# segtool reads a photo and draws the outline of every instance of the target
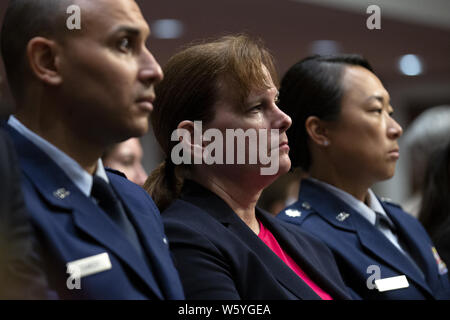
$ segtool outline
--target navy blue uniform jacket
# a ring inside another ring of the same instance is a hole
[[[182,286],[168,249],[159,211],[152,200],[142,188],[129,181],[119,174],[107,171],[109,180],[128,212],[130,220],[134,225],[141,240],[142,246],[151,263],[151,270],[119,229],[93,201],[82,193],[56,164],[41,150],[11,127],[6,126],[16,147],[23,175],[22,180],[22,187],[26,204],[30,213],[32,223],[38,232],[38,237],[45,263],[44,267],[51,286],[58,294],[60,298],[71,299],[183,299]],[[81,289],[68,289],[68,276],[66,263],[104,253],[108,254],[113,268],[81,278]]]
[[[321,299],[318,295],[279,258],[234,212],[221,198],[207,189],[191,181],[185,181],[182,196],[169,206],[162,214],[171,250],[175,257],[175,263],[180,275],[187,299],[247,299]],[[312,280],[335,299],[343,299],[350,298],[339,273],[332,255],[326,246],[316,239],[283,222],[278,221],[267,213],[257,210],[257,217],[274,235],[280,245],[306,273]]]
[[[450,299],[450,289],[447,270],[443,264],[439,264],[432,250],[433,244],[423,227],[417,220],[405,212],[398,206],[386,201],[381,201],[383,207],[387,214],[395,225],[397,230],[397,235],[422,271],[425,279],[420,274],[405,256],[377,229],[366,220],[362,215],[355,211],[344,202],[324,189],[304,179],[301,184],[299,199],[296,203],[284,209],[277,217],[296,226],[298,231],[308,231],[326,243],[335,255],[336,261],[346,284],[350,289],[354,298],[373,299]],[[381,279],[397,276],[405,275],[409,283],[409,287],[405,288],[381,292],[372,287],[375,273],[374,268],[369,266],[378,266]]]

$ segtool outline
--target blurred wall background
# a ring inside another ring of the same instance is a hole
[[[450,103],[450,0],[444,0],[270,0],[194,0],[186,1],[176,0],[154,1],[138,0],[144,15],[149,23],[153,34],[149,40],[148,46],[162,66],[182,46],[194,40],[241,32],[262,38],[275,57],[281,77],[290,66],[307,55],[315,53],[358,53],[364,55],[370,62],[390,93],[395,112],[394,116],[406,131],[413,119],[429,107]],[[402,202],[412,193],[410,162],[405,151],[400,158],[394,178],[374,187],[380,196],[388,196],[395,201]],[[144,165],[149,173],[163,157],[151,132],[142,138],[144,150]],[[366,20],[373,14],[365,12],[370,5],[377,5],[381,11],[381,29],[368,30]],[[0,114],[13,110],[13,105],[6,81],[2,80]],[[1,1],[0,6],[0,20],[3,16],[7,1]],[[399,60],[404,56],[402,71],[399,67]],[[0,75],[4,79],[3,66]]]

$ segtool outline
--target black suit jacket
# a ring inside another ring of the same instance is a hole
[[[191,181],[186,181],[181,197],[162,213],[163,219],[171,250],[175,257],[177,268],[180,274],[187,299],[215,299],[219,300],[234,299],[321,299],[316,293],[265,245],[251,229],[245,224],[221,198],[207,189]],[[300,232],[289,225],[275,219],[266,212],[257,209],[257,217],[274,235],[280,245],[305,272],[312,280],[335,299],[345,299],[349,298],[333,257],[328,248],[310,235]]]
[[[0,299],[42,299],[54,297],[48,289],[47,280],[41,268],[41,262],[37,253],[35,235],[30,223],[23,199],[20,182],[20,176],[13,147],[6,134],[0,129]]]

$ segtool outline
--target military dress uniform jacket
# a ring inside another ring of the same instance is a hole
[[[315,300],[321,298],[266,245],[235,213],[220,197],[197,183],[188,180],[185,183],[181,197],[171,204],[162,214],[163,219],[171,250],[174,255],[176,267],[179,271],[187,299],[202,299],[233,300],[237,299],[252,300],[302,299]],[[297,231],[295,227],[277,220],[269,214],[257,209],[257,218],[276,238],[280,245],[314,282],[334,299],[349,299],[350,297],[337,269],[333,256],[326,246],[312,236]]]
[[[116,172],[106,171],[111,185],[122,202],[139,237],[144,252],[148,258],[148,265],[116,225],[95,203],[92,199],[84,195],[55,163],[42,151],[9,125],[6,127],[16,147],[22,173],[22,186],[26,205],[30,213],[32,223],[38,232],[38,239],[41,246],[40,253],[43,257],[45,271],[48,276],[50,285],[60,298],[69,299],[184,299],[180,279],[172,261],[159,212],[153,201],[143,189]],[[84,265],[77,264],[80,270],[74,270],[70,279],[67,263],[91,257]],[[83,268],[93,272],[90,276]]]
[[[385,201],[381,201],[383,208],[396,227],[396,232],[404,247],[421,269],[423,276],[404,254],[397,249],[385,236],[361,215],[336,196],[319,186],[307,180],[303,180],[300,189],[299,200],[279,213],[277,218],[297,226],[298,230],[308,231],[326,243],[334,255],[344,281],[350,289],[354,298],[375,299],[450,299],[450,289],[447,269],[444,263],[440,260],[431,240],[422,226],[415,218],[406,213],[397,205]],[[405,275],[410,286],[403,288],[380,292],[374,286],[374,281],[378,276],[377,271],[381,279]]]

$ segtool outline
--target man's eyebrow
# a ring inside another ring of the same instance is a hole
[[[130,34],[135,36],[139,36],[142,34],[143,34],[142,30],[138,28],[129,26],[119,26],[113,30],[112,34],[125,33]],[[146,31],[145,29],[144,31]]]

